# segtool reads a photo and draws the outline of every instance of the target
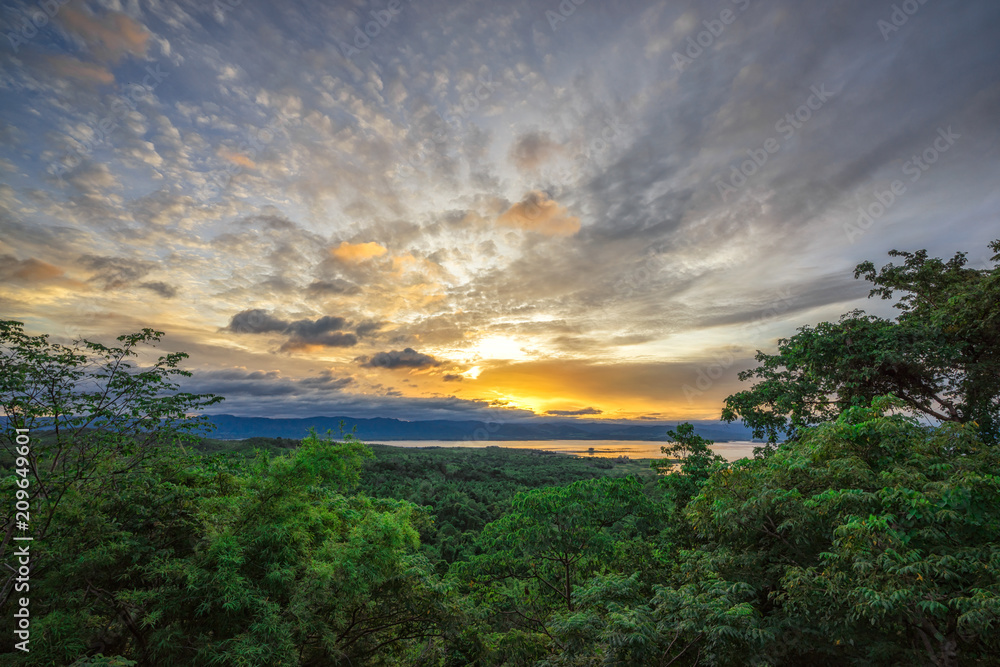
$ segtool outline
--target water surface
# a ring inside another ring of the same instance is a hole
[[[627,456],[633,459],[651,459],[664,457],[660,448],[669,443],[648,441],[602,440],[532,440],[510,441],[487,440],[481,441],[445,441],[423,440],[421,441],[387,441],[377,444],[405,447],[466,447],[481,448],[489,446],[495,446],[519,449],[530,449],[597,457],[612,457]],[[754,447],[761,444],[745,441],[719,442],[710,446],[713,451],[730,461],[745,457],[752,457]]]

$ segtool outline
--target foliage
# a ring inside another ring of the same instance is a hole
[[[661,485],[668,491],[676,507],[683,508],[694,497],[713,471],[726,464],[722,456],[713,453],[709,446],[714,442],[695,434],[693,425],[686,423],[678,425],[677,431],[669,430],[668,435],[674,444],[661,447],[661,452],[671,456],[666,459],[653,460],[650,465],[659,472]]]
[[[774,456],[744,463],[712,477],[689,509],[716,572],[723,578],[752,586],[770,630],[785,638],[774,654],[783,663],[809,659],[850,659],[859,663],[954,664],[957,652],[972,661],[1000,652],[996,629],[1000,599],[1000,478],[995,473],[1000,462],[1000,451],[982,443],[973,427],[957,424],[921,428],[911,417],[883,412],[906,404],[883,397],[868,407],[851,407],[836,420],[805,432],[799,441],[780,446]]]
[[[517,493],[543,487],[558,486],[596,477],[648,473],[640,462],[625,462],[615,459],[574,457],[546,452],[495,447],[475,448],[441,447],[417,448],[371,445],[375,457],[366,464],[362,472],[360,490],[371,496],[405,499],[418,505],[430,508],[435,520],[420,531],[424,553],[445,573],[449,563],[468,559],[477,553],[475,538],[487,524],[498,519],[509,510],[511,501]]]
[[[511,512],[486,526],[477,541],[482,553],[455,568],[456,575],[464,584],[467,580],[470,593],[491,618],[489,625],[498,642],[500,655],[541,658],[545,653],[566,649],[548,628],[554,616],[561,611],[571,615],[578,610],[574,589],[588,577],[605,571],[613,564],[619,524],[635,510],[642,497],[641,484],[635,477],[617,479],[601,478],[576,482],[566,486],[539,489],[517,494],[511,504]],[[510,645],[511,638],[518,638],[516,653]]]
[[[3,665],[511,665],[558,666],[635,665],[994,664],[1000,652],[1000,451],[997,445],[997,269],[967,269],[962,254],[947,262],[895,251],[904,266],[858,266],[883,299],[903,291],[896,321],[855,312],[780,341],[778,355],[758,354],[757,385],[728,399],[725,412],[773,439],[765,455],[726,464],[688,424],[679,425],[652,472],[636,463],[503,450],[372,448],[347,435],[226,442],[196,437],[201,427],[189,415],[222,399],[176,391],[182,354],[166,355],[140,369],[131,362],[161,335],[151,330],[120,337],[117,349],[83,341],[71,349],[24,333],[19,322],[0,322],[0,405],[7,416],[0,494],[7,499],[24,490],[14,469],[30,469],[33,536],[30,565],[32,653],[1,647]],[[14,629],[11,576],[1,590],[0,633],[10,637]],[[31,427],[32,457],[19,462],[11,448],[13,427]],[[1,550],[10,546],[15,517],[6,514]],[[939,425],[920,425],[915,416],[935,416]]]
[[[45,437],[34,437],[22,470],[29,470],[28,502],[32,505],[31,521],[36,539],[43,540],[62,525],[63,501],[88,495],[120,494],[129,484],[178,455],[200,424],[187,414],[223,400],[219,397],[178,392],[174,377],[191,375],[177,366],[187,355],[179,352],[161,356],[145,368],[136,368],[132,362],[144,348],[158,343],[163,333],[149,329],[118,337],[119,348],[84,340],[71,347],[50,342],[46,335],[32,336],[25,333],[21,322],[0,320],[0,404],[7,424],[0,439],[8,466],[16,460],[14,428],[27,429],[38,435],[45,429]],[[16,524],[12,502],[0,508],[4,534],[0,547],[0,560],[6,556]],[[0,607],[5,604],[12,591],[14,575],[8,575],[0,593]]]
[[[1000,277],[1000,254],[994,255],[992,268],[969,269],[963,252],[948,261],[927,258],[926,250],[910,253],[893,250],[890,255],[906,258],[903,266],[888,265],[877,271],[870,261],[858,265],[854,274],[874,284],[870,295],[890,299],[897,292],[904,294],[895,306],[902,312],[894,321],[854,311],[843,316],[839,322],[802,327],[794,337],[779,340],[777,355],[757,352],[758,367],[740,373],[740,380],[757,379],[755,386],[727,397],[722,417],[726,422],[740,419],[759,436],[776,442],[782,433],[795,438],[803,428],[833,419],[849,407],[869,405],[874,397],[891,393],[903,401],[910,411],[938,420],[977,424],[986,442],[996,442],[1000,433]],[[999,240],[989,247],[1000,253]]]
[[[900,310],[899,324],[909,329],[921,332],[923,362],[930,373],[938,379],[946,400],[937,401],[944,410],[944,421],[976,422],[987,442],[997,442],[1000,437],[1000,307],[1000,265],[987,269],[968,268],[965,253],[958,253],[947,263],[937,258],[928,259],[926,251],[904,252],[893,250],[889,255],[906,259],[901,267],[889,264],[877,271],[870,261],[857,266],[855,277],[863,276],[874,285],[869,295],[891,300],[897,291],[903,294],[895,307]],[[1000,240],[990,243],[994,264],[1000,263]],[[931,397],[917,393],[910,403],[921,400],[928,404]]]
[[[120,337],[121,348],[86,342],[74,349],[50,343],[45,336],[26,336],[18,323],[3,323],[2,394],[8,450],[13,443],[13,427],[30,427],[32,457],[22,464],[12,456],[0,462],[6,473],[0,486],[4,497],[13,498],[18,485],[12,468],[28,462],[33,477],[30,585],[32,646],[30,654],[15,652],[4,657],[5,664],[191,664],[275,665],[286,664],[411,664],[446,629],[450,615],[445,588],[419,550],[418,527],[428,521],[422,510],[409,502],[350,494],[371,451],[349,435],[339,443],[310,433],[295,450],[275,457],[205,458],[183,445],[194,443],[202,425],[187,415],[221,399],[176,392],[173,376],[187,374],[177,366],[185,354],[165,355],[144,369],[132,364],[142,346],[160,340],[153,330]],[[4,604],[0,630],[12,637],[14,609]],[[13,517],[6,517],[6,546],[14,528]],[[3,589],[6,596],[13,592],[13,576]]]
[[[356,481],[368,448],[351,438],[336,442],[312,434],[294,452],[274,458],[260,457],[246,462],[238,474],[211,463],[137,477],[119,495],[73,496],[58,529],[37,545],[40,565],[32,577],[36,644],[24,664],[65,664],[83,653],[119,654],[144,664],[392,664],[420,641],[440,635],[439,622],[444,616],[444,588],[418,550],[417,529],[421,511],[408,502],[343,495]]]

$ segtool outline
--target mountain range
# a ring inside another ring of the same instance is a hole
[[[445,420],[405,421],[392,418],[363,418],[341,417],[281,418],[247,417],[220,414],[207,416],[215,428],[209,435],[219,439],[243,439],[256,436],[269,437],[302,438],[311,427],[321,434],[329,430],[338,435],[342,424],[345,432],[355,431],[356,437],[365,442],[412,440],[466,441],[577,440],[607,440],[668,441],[667,431],[676,428],[676,424],[626,424],[596,420],[572,420],[498,423],[494,422]],[[718,442],[751,440],[750,430],[739,424],[727,424],[723,422],[691,420],[697,434]]]

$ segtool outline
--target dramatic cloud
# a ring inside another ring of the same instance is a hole
[[[315,347],[324,348],[351,347],[358,343],[357,335],[340,331],[351,326],[344,317],[326,316],[314,320],[304,319],[293,321],[282,320],[264,309],[250,309],[233,315],[226,329],[234,333],[252,334],[279,333],[289,336],[288,340],[281,346],[280,351],[297,351],[308,350]]]
[[[774,351],[777,339],[857,307],[892,317],[892,303],[866,300],[866,284],[852,277],[856,263],[888,261],[887,250],[926,248],[932,257],[967,251],[971,265],[986,266],[1000,205],[997,119],[1000,115],[1000,3],[925,3],[897,30],[882,34],[892,7],[873,2],[733,2],[732,21],[713,33],[720,10],[692,0],[611,0],[583,3],[557,22],[558,5],[518,0],[466,3],[432,0],[410,3],[362,49],[345,55],[359,21],[379,4],[249,0],[235,3],[72,0],[25,42],[0,47],[0,309],[63,340],[81,335],[103,340],[150,325],[162,331],[205,377],[234,391],[225,409],[251,414],[346,414],[411,418],[477,415],[501,405],[506,415],[623,419],[714,418],[757,350]],[[0,19],[13,35],[40,5],[18,0],[0,7]]]
[[[532,191],[520,202],[513,205],[499,217],[498,221],[501,225],[538,233],[547,236],[569,236],[577,233],[580,229],[580,219],[569,214],[565,207],[552,200],[544,193],[536,191]]]
[[[103,60],[117,61],[126,54],[141,57],[145,56],[150,36],[150,32],[123,13],[109,12],[100,17],[90,14],[85,10],[79,9],[80,5],[66,4],[56,15],[57,21],[72,34],[82,40],[95,56]]]
[[[308,286],[307,291],[311,296],[342,295],[352,295],[360,292],[360,287],[345,280],[339,279],[334,280],[315,281]]]
[[[96,283],[106,290],[111,290],[131,287],[157,267],[153,262],[116,257],[85,255],[79,258],[81,265],[93,272],[90,280]]]
[[[302,399],[308,396],[314,398],[328,398],[331,393],[339,392],[353,383],[353,379],[349,377],[337,377],[328,371],[315,376],[299,378],[286,377],[280,371],[249,371],[241,369],[220,370],[194,373],[191,378],[182,382],[182,390],[201,394],[208,393],[222,396],[227,400],[223,405],[227,410],[234,403],[245,397],[281,397],[287,400],[291,397]]]
[[[19,260],[10,255],[0,255],[0,277],[4,280],[18,280],[26,282],[40,282],[54,279],[64,275],[64,271],[58,267],[34,258],[29,258],[25,260]]]
[[[332,256],[343,261],[351,263],[360,263],[375,257],[379,257],[387,253],[387,249],[381,245],[375,242],[369,242],[354,244],[345,241],[331,251]]]
[[[517,139],[510,149],[510,158],[519,169],[528,170],[537,168],[543,163],[556,156],[560,148],[551,138],[547,132],[530,132]]]
[[[172,298],[176,296],[178,292],[176,288],[164,282],[155,281],[151,282],[138,283],[138,287],[154,292],[165,298]]]
[[[325,316],[314,320],[309,320],[305,319],[296,321],[289,323],[286,331],[297,337],[304,338],[311,338],[346,328],[347,322],[343,317]]]
[[[252,334],[278,332],[283,332],[289,327],[290,323],[275,317],[267,311],[262,309],[251,309],[235,314],[226,329],[235,333],[247,333]]]
[[[592,415],[603,414],[602,410],[591,407],[575,410],[548,410],[543,414],[558,416],[575,416]]]
[[[295,336],[281,346],[281,351],[292,351],[309,350],[316,347],[322,348],[327,347],[331,348],[350,347],[357,345],[358,339],[354,334],[338,332],[320,334],[309,336]]]
[[[382,368],[391,369],[408,368],[419,369],[437,366],[443,363],[429,355],[420,353],[411,348],[406,348],[401,351],[396,350],[380,352],[370,357],[359,357],[362,366],[373,368]]]

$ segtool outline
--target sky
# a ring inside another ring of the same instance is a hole
[[[795,0],[524,0],[355,0],[342,2],[47,0],[1,3],[0,54],[0,316],[65,343],[81,337],[104,341],[148,326],[165,332],[161,349],[188,352],[186,390],[226,396],[217,413],[280,417],[335,415],[413,419],[585,418],[647,421],[716,418],[758,350],[775,352],[778,339],[857,308],[891,317],[891,303],[871,300],[852,268],[866,259],[884,265],[889,250],[927,249],[933,257],[967,251],[970,265],[985,264],[990,240],[1000,238],[1000,3],[982,0],[806,3]]]

